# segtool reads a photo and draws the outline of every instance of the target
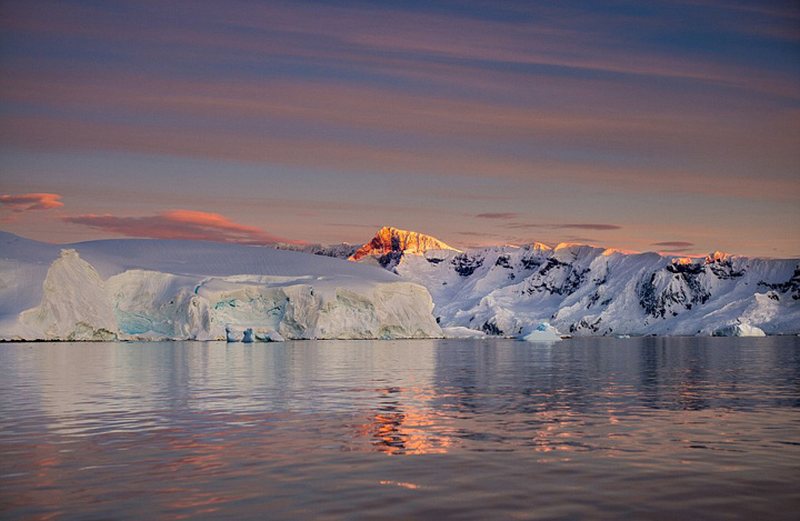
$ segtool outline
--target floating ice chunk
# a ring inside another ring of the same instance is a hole
[[[721,327],[717,329],[713,332],[713,336],[726,337],[762,337],[766,336],[765,332],[761,329],[755,326],[739,323],[741,324],[732,324]]]
[[[246,328],[243,334],[242,342],[245,343],[252,343],[254,340],[254,333],[252,328]]]
[[[488,335],[482,331],[480,331],[460,326],[450,327],[442,328],[444,338],[457,339],[486,338]]]
[[[236,329],[229,325],[226,325],[225,329],[226,337],[227,342],[238,342],[242,341],[242,334]]]
[[[530,342],[553,342],[561,340],[561,336],[557,329],[546,322],[540,324],[532,331],[523,337],[523,340]]]
[[[284,342],[285,338],[279,333],[273,329],[260,329],[256,328],[254,335],[256,340],[263,342]]]

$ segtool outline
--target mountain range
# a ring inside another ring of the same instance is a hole
[[[661,255],[653,252],[633,253],[573,243],[562,243],[552,247],[539,242],[521,246],[497,246],[460,251],[431,236],[384,226],[372,239],[350,253],[348,249],[341,254],[353,261],[377,264],[427,288],[433,298],[435,318],[444,327],[463,327],[496,335],[519,336],[542,322],[550,322],[562,332],[578,335],[708,335],[740,324],[757,327],[770,334],[800,333],[800,259],[768,259],[743,257],[717,251],[700,258]]]
[[[267,247],[175,240],[125,239],[58,245],[43,243],[0,232],[0,340],[194,339],[415,338],[450,336],[525,336],[549,323],[565,335],[641,335],[800,334],[800,259],[761,259],[714,252],[701,259],[646,253],[632,253],[580,244],[497,246],[460,251],[429,235],[385,226],[363,245],[282,245]]]

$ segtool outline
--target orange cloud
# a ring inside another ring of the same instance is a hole
[[[65,206],[61,200],[62,196],[58,194],[48,193],[27,193],[14,195],[6,194],[0,195],[0,204],[8,207],[15,212],[20,212],[30,210],[47,210]]]
[[[160,213],[153,216],[131,217],[120,217],[107,214],[102,215],[90,214],[63,217],[65,222],[81,225],[130,237],[163,239],[203,240],[217,242],[261,245],[279,242],[294,242],[272,235],[257,227],[249,226],[237,223],[219,214],[199,211],[178,209]]]

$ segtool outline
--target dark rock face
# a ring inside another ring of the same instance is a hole
[[[542,263],[542,259],[538,257],[522,257],[520,260],[522,268],[526,270],[534,270],[539,268]]]
[[[467,277],[471,275],[479,268],[483,265],[483,258],[479,257],[471,257],[465,254],[461,254],[454,257],[451,261],[455,271],[462,277]]]
[[[722,258],[708,258],[706,264],[711,273],[712,273],[718,278],[724,280],[733,279],[741,277],[745,274],[745,270],[736,270],[734,269],[730,258],[726,257]]]
[[[403,255],[403,251],[392,251],[383,255],[378,258],[378,262],[383,268],[391,270],[398,264]]]
[[[599,316],[596,320],[581,319],[578,323],[570,325],[569,332],[574,333],[578,331],[587,330],[593,333],[597,333],[599,331],[602,320]]]
[[[758,284],[760,287],[764,287],[782,293],[786,293],[790,294],[793,300],[800,300],[800,264],[795,269],[791,278],[785,282],[779,283],[767,283],[761,280]]]
[[[704,273],[711,273],[719,279],[724,280],[733,279],[741,277],[745,274],[745,269],[734,269],[731,258],[725,254],[717,253],[707,256],[704,263],[673,263],[666,266],[666,270],[672,273],[687,275],[698,275]]]
[[[705,271],[704,266],[700,264],[678,264],[674,263],[666,266],[665,269],[670,272],[674,273],[692,275],[697,275]]]
[[[486,321],[481,327],[481,330],[486,333],[492,335],[503,335],[504,333],[497,325],[495,322],[490,322]]]
[[[529,278],[528,286],[523,292],[529,295],[535,293],[545,292],[564,296],[569,295],[576,291],[586,280],[586,276],[591,270],[578,268],[570,264],[551,257],[547,261],[537,272]]]
[[[637,293],[639,298],[639,303],[648,315],[663,318],[666,312],[659,298],[655,284],[656,275],[654,272],[648,281],[640,283],[637,289]]]
[[[506,255],[502,255],[497,258],[497,259],[495,263],[495,266],[497,266],[508,269],[513,269],[513,268],[510,264],[510,257]]]
[[[692,309],[693,305],[702,304],[708,301],[711,295],[703,286],[701,279],[705,272],[702,268],[698,270],[690,265],[678,265],[672,264],[665,268],[665,272],[672,273],[671,277],[662,272],[654,272],[649,279],[639,284],[637,291],[640,304],[647,314],[655,318],[664,318],[669,314],[676,316],[680,311]],[[686,266],[690,267],[686,269],[678,269]]]

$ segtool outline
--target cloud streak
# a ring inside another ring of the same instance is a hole
[[[605,231],[617,230],[622,229],[622,226],[612,224],[598,223],[579,223],[557,224],[516,223],[511,223],[507,227],[517,229],[575,229],[582,230]]]
[[[89,214],[63,217],[63,221],[129,237],[164,239],[203,240],[215,242],[263,245],[279,242],[294,242],[268,233],[260,228],[237,223],[228,218],[216,213],[179,209],[165,212],[150,216],[132,217],[121,217],[108,214]]]
[[[61,202],[62,195],[51,193],[26,193],[17,195],[6,194],[0,195],[0,205],[6,206],[15,212],[20,212],[32,210],[48,210],[63,207],[65,203]]]
[[[493,219],[504,220],[513,219],[519,216],[518,214],[513,212],[498,212],[494,213],[491,212],[487,213],[481,213],[474,216],[482,219]]]
[[[695,245],[694,243],[686,241],[664,241],[660,242],[656,242],[651,244],[654,246],[666,247],[675,248],[687,248]]]

